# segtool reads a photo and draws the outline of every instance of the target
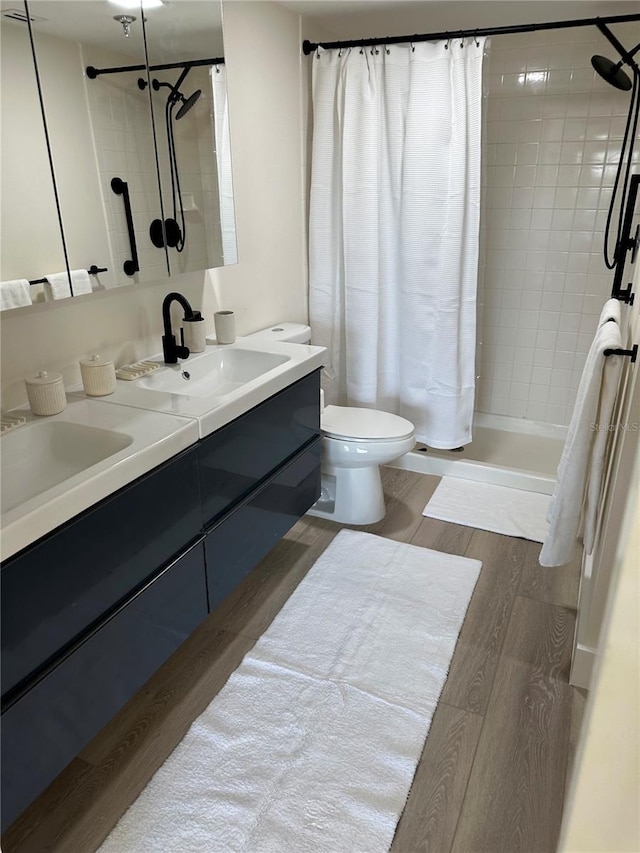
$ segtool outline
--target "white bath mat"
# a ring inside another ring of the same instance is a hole
[[[406,799],[481,565],[479,561],[449,555],[346,529],[339,533],[287,602],[281,612],[100,848],[103,853],[226,853],[237,851],[248,853],[334,853],[387,851]]]
[[[446,521],[543,543],[548,531],[547,515],[551,496],[497,485],[482,483],[444,476],[423,511],[423,515]]]

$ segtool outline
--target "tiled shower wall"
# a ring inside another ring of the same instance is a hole
[[[570,419],[584,362],[602,305],[610,293],[613,276],[605,267],[602,250],[605,221],[626,121],[630,94],[607,85],[592,69],[589,58],[595,53],[618,59],[608,41],[594,27],[494,37],[486,50],[484,76],[483,183],[479,298],[477,410],[485,412],[565,425]],[[631,47],[640,41],[638,24],[617,25],[616,36]]]

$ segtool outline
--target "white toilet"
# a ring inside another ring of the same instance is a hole
[[[415,446],[414,425],[400,416],[377,410],[329,405],[324,409],[321,395],[321,422],[323,455],[322,460],[322,485],[321,496],[307,514],[348,524],[361,525],[375,523],[385,516],[385,507],[379,467],[405,454]],[[262,330],[246,337],[297,343],[310,343],[311,327],[301,324],[281,323],[271,328]]]

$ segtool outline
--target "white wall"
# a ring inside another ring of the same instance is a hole
[[[302,168],[300,29],[297,15],[268,0],[249,2],[231,0],[224,5],[225,53],[227,65],[238,241],[239,264],[201,274],[194,274],[82,297],[63,302],[18,309],[0,315],[2,358],[3,410],[25,401],[23,375],[44,368],[62,370],[67,385],[80,380],[77,359],[97,350],[120,364],[160,351],[162,298],[173,289],[183,292],[196,308],[202,303],[208,330],[213,331],[213,311],[221,307],[237,311],[238,332],[250,332],[279,320],[306,321],[306,260],[304,254],[304,230]]]

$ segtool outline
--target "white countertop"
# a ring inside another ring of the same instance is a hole
[[[139,381],[118,380],[115,392],[105,397],[88,397],[81,388],[67,390],[67,408],[60,414],[47,417],[35,417],[26,406],[11,413],[24,415],[28,422],[0,437],[0,456],[4,450],[15,455],[3,467],[5,498],[1,520],[0,559],[5,560],[57,527],[251,409],[324,365],[326,350],[322,347],[239,338],[234,345],[222,346],[208,339],[206,351],[181,361],[178,366],[165,366],[161,354],[145,360],[156,360],[161,366],[148,376],[160,376],[161,371],[167,371],[162,380],[173,381],[176,373],[181,393],[145,388]],[[202,375],[202,365],[196,365],[197,359],[216,353],[223,354],[233,348],[285,356],[286,361],[237,386],[208,390],[209,374],[198,380],[198,393],[193,385],[182,385],[181,371],[185,370]],[[113,433],[103,433],[107,445],[115,441],[115,451],[95,463],[90,455],[85,464],[81,461],[84,443],[101,445],[100,430]],[[37,427],[41,424],[78,424],[78,443],[76,447],[76,432],[68,427]],[[65,446],[62,462],[53,458],[59,455],[61,439]],[[9,437],[24,430],[17,442]],[[64,472],[62,481],[57,480],[61,464]]]
[[[36,430],[41,423],[70,423],[102,430],[112,430],[131,439],[130,443],[124,448],[3,513],[1,517],[0,559],[5,560],[36,540],[198,441],[198,426],[194,420],[128,408],[124,406],[104,406],[93,400],[69,395],[66,409],[58,415],[43,417],[34,416],[27,407],[13,410],[12,414],[23,414],[28,422],[0,437],[0,455],[12,446],[11,436],[21,431],[20,442],[30,438],[25,431]],[[9,484],[5,479],[4,487],[8,492]]]
[[[323,347],[261,340],[257,339],[238,337],[234,345],[217,345],[214,339],[208,339],[206,353],[198,353],[185,360],[180,360],[178,366],[165,366],[161,352],[144,360],[156,361],[162,365],[161,370],[188,371],[197,359],[215,350],[228,351],[234,348],[287,356],[287,361],[245,384],[234,392],[218,396],[214,393],[208,396],[188,396],[165,391],[145,389],[139,380],[117,380],[116,391],[112,394],[96,399],[107,404],[118,404],[196,419],[200,438],[204,438],[267,399],[325,364],[327,350]],[[83,396],[83,391],[77,391],[78,395]]]

